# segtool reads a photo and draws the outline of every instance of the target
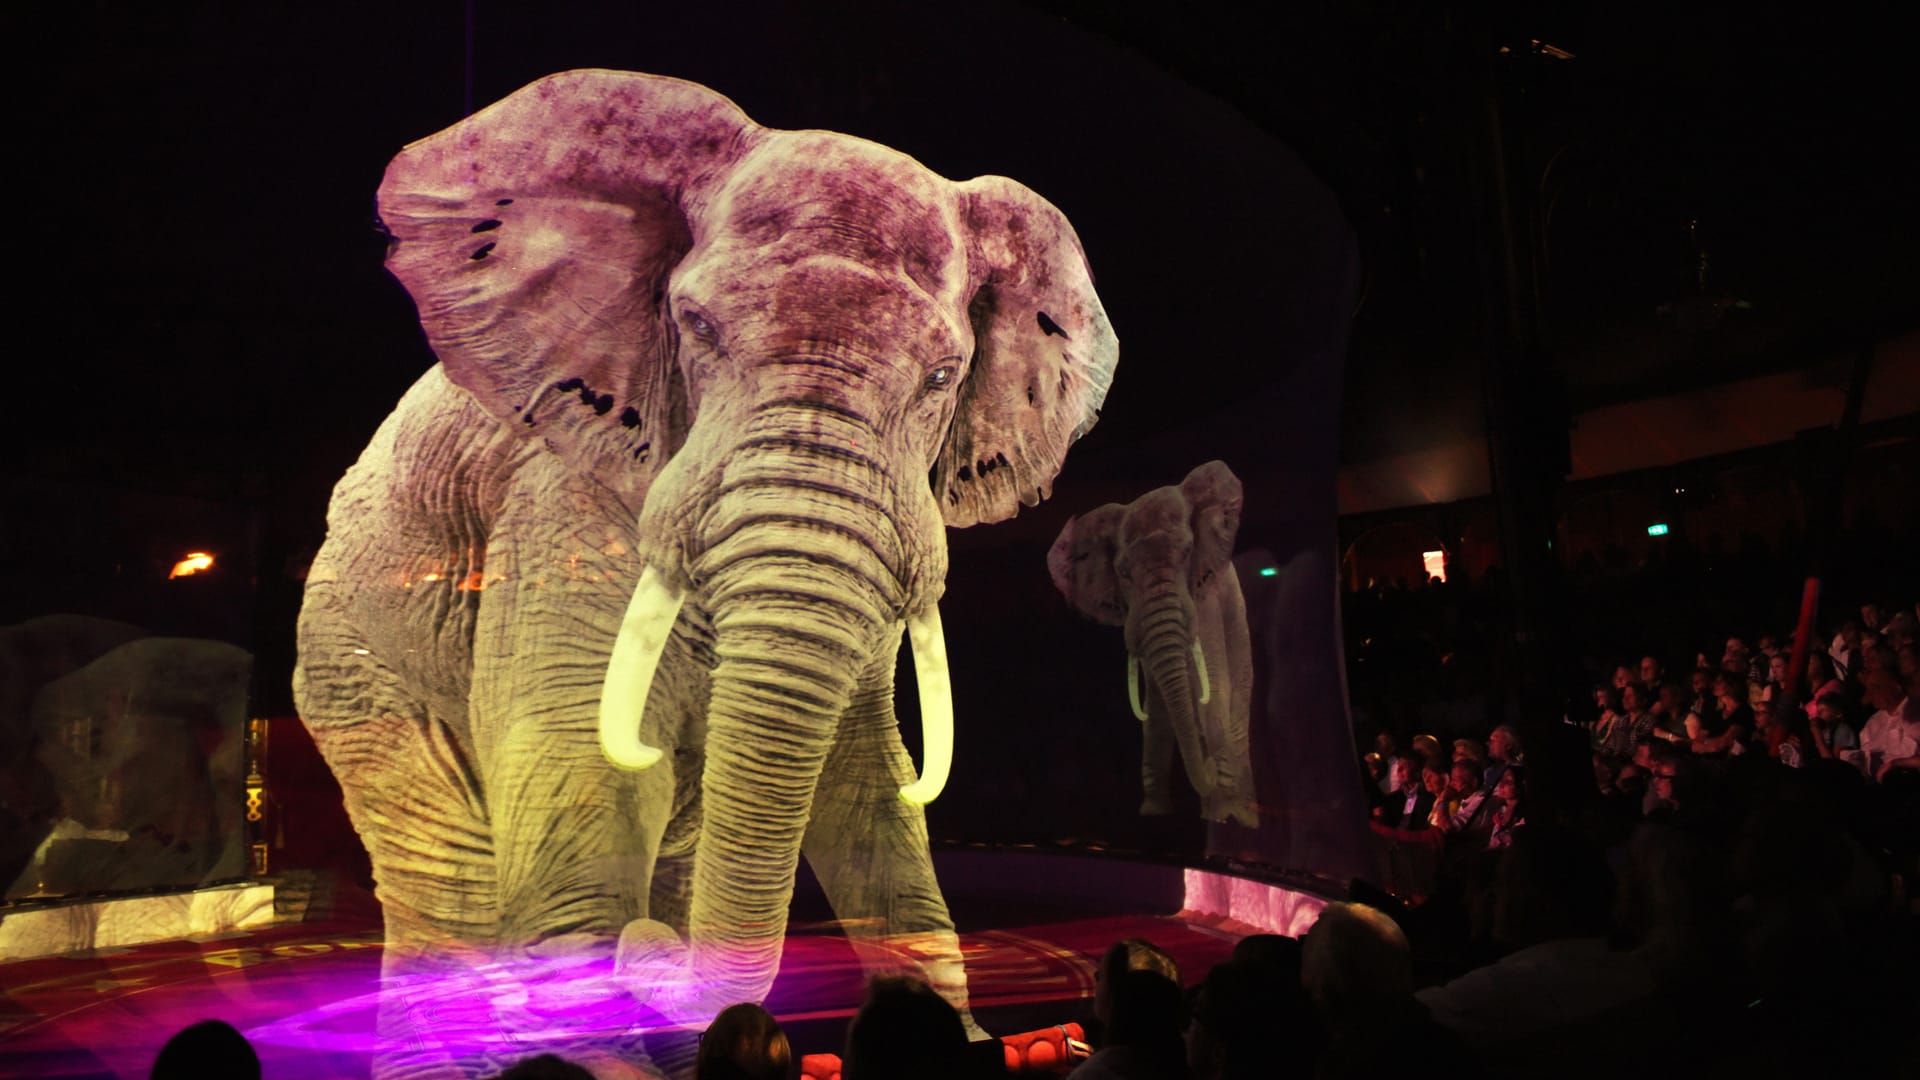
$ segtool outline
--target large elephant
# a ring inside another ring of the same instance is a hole
[[[1169,770],[1175,740],[1207,820],[1257,826],[1248,740],[1253,667],[1245,604],[1231,557],[1244,503],[1241,483],[1224,463],[1213,460],[1192,470],[1179,485],[1157,488],[1126,504],[1109,503],[1068,521],[1049,552],[1049,570],[1055,584],[1076,611],[1098,623],[1123,627],[1128,656],[1127,685],[1133,711],[1143,725],[1142,814],[1170,813]]]
[[[804,852],[839,916],[878,953],[911,951],[954,1004],[966,1007],[957,938],[932,870],[922,805],[945,781],[952,721],[937,607],[948,563],[943,528],[1002,520],[1046,497],[1069,445],[1092,425],[1117,363],[1117,346],[1068,220],[1032,191],[999,176],[953,183],[889,148],[840,134],[762,129],[714,91],[669,77],[582,70],[545,78],[398,154],[379,189],[391,270],[411,293],[438,363],[410,390],[336,489],[301,615],[296,697],[372,858],[392,963],[458,942],[540,955],[574,944],[620,947],[622,964],[662,981],[653,1003],[693,1023],[731,1002],[762,999],[778,967],[798,857]],[[927,733],[919,780],[895,724],[893,674],[904,631],[912,641]]]

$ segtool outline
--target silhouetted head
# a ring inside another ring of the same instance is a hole
[[[207,1020],[192,1025],[175,1034],[164,1046],[155,1061],[150,1075],[153,1080],[259,1080],[261,1072],[260,1062],[253,1048],[243,1035],[231,1025],[219,1020]]]
[[[721,1012],[702,1035],[696,1062],[696,1080],[785,1080],[791,1069],[792,1053],[788,1039],[773,1016],[758,1004],[743,1003],[731,1006]]]
[[[1108,949],[1096,974],[1094,998],[1094,1013],[1102,1024],[1112,1024],[1112,987],[1123,973],[1130,971],[1147,971],[1162,975],[1176,986],[1180,985],[1180,972],[1177,964],[1169,954],[1145,939],[1136,937],[1118,940]]]
[[[939,1080],[962,1075],[967,1049],[966,1034],[958,1013],[923,980],[902,976],[880,976],[870,982],[866,1000],[849,1026],[843,1058],[842,1080]]]
[[[594,1080],[593,1074],[585,1068],[551,1053],[547,1053],[524,1059],[498,1075],[497,1080]]]
[[[1329,1022],[1336,1025],[1363,1017],[1369,1010],[1397,1003],[1411,996],[1413,990],[1410,949],[1403,931],[1386,913],[1362,904],[1339,902],[1329,903],[1302,941],[1301,983]]]

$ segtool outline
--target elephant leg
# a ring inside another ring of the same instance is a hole
[[[619,774],[604,760],[594,739],[596,718],[591,709],[568,710],[568,722],[556,727],[556,717],[514,726],[498,744],[502,759],[523,758],[523,763],[496,769],[493,776],[502,944],[549,952],[567,941],[611,947],[624,925],[643,916],[671,796],[674,766],[666,762],[633,776]]]
[[[639,574],[628,513],[610,494],[570,473],[551,454],[522,466],[493,526],[485,555],[489,583],[475,628],[471,705],[494,825],[502,944],[544,954],[587,943],[610,950],[624,926],[644,914],[652,868],[673,803],[678,754],[640,773],[620,771],[607,760],[598,741],[598,706],[625,599]],[[687,661],[684,644],[676,641],[663,657],[652,700],[676,701]],[[671,730],[649,736],[671,750],[679,741]],[[649,718],[664,723],[683,709],[657,708]]]
[[[456,734],[456,720],[436,713],[403,688],[400,676],[358,643],[365,639],[329,613],[330,592],[311,589],[300,625],[301,663],[294,682],[299,711],[330,769],[341,782],[351,823],[369,852],[386,926],[386,956],[389,963],[463,943],[483,944],[492,940],[495,928],[493,838],[471,755]]]
[[[1173,809],[1170,782],[1175,746],[1175,738],[1157,690],[1150,686],[1148,697],[1148,718],[1142,722],[1142,762],[1141,775],[1144,798],[1139,810],[1140,815],[1154,816],[1171,814]]]
[[[821,775],[802,849],[868,974],[911,973],[925,978],[961,1015],[972,1037],[987,1037],[972,1021],[959,940],[933,871],[924,808],[901,799],[899,789],[917,776],[900,737],[893,709],[893,666],[891,658],[879,670],[862,680],[843,719]]]
[[[646,917],[672,928],[682,938],[688,933],[694,865],[694,849],[700,834],[702,811],[699,783],[701,772],[698,760],[675,764],[680,780],[673,814],[662,837],[654,863]]]

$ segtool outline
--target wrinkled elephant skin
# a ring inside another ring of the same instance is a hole
[[[909,626],[932,627],[946,572],[945,527],[1002,520],[1047,496],[1068,446],[1092,425],[1118,353],[1072,227],[1041,197],[1003,177],[951,183],[897,152],[843,134],[765,130],[703,86],[639,74],[583,70],[548,77],[403,152],[390,164],[378,196],[392,271],[411,293],[438,364],[411,389],[337,488],[302,613],[296,695],[372,856],[393,965],[463,946],[545,955],[573,943],[621,955],[636,970],[684,972],[675,1018],[698,1022],[723,1005],[764,996],[778,964],[798,857],[804,852],[839,915],[860,934],[912,944],[941,992],[965,1008],[958,944],[930,864],[922,806],[940,781],[917,782],[892,709],[894,660]],[[921,663],[942,651],[914,634]],[[922,686],[944,686],[945,672],[921,671]]]
[[[1248,742],[1253,666],[1244,599],[1231,557],[1243,504],[1242,484],[1222,462],[1212,461],[1193,469],[1180,485],[1153,489],[1127,505],[1107,504],[1068,521],[1048,554],[1052,580],[1075,610],[1094,621],[1123,628],[1127,651],[1128,694],[1143,728],[1143,814],[1170,813],[1169,772],[1175,742],[1207,820],[1257,826]]]

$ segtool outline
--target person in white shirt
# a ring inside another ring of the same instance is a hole
[[[1920,710],[1912,706],[1912,697],[1901,684],[1896,671],[1890,668],[1877,668],[1868,672],[1865,680],[1867,701],[1878,709],[1859,734],[1859,750],[1851,757],[1870,779],[1882,783],[1890,771],[1920,769]]]

